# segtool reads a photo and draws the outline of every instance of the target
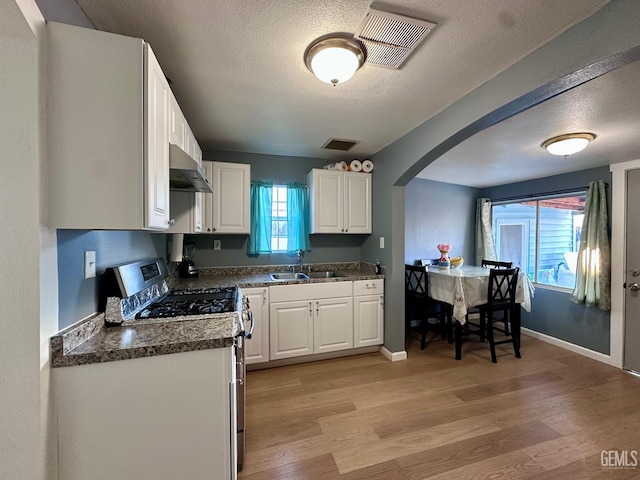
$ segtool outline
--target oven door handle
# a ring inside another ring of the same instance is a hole
[[[252,311],[248,310],[247,314],[250,319],[251,325],[249,331],[244,330],[246,331],[245,332],[244,334],[247,339],[251,339],[251,337],[253,333],[255,325],[254,315]]]

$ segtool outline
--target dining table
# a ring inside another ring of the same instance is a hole
[[[442,268],[438,266],[426,266],[429,283],[429,294],[431,298],[451,305],[455,331],[455,339],[456,359],[461,360],[462,327],[466,322],[469,308],[485,304],[488,300],[488,292],[490,268],[466,265],[456,268]],[[520,271],[517,282],[515,303],[529,312],[531,311],[531,299],[534,293],[534,287],[525,272]],[[520,343],[521,313],[521,308],[514,308],[511,318],[511,324],[518,343]]]

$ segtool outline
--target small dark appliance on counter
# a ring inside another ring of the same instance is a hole
[[[190,258],[184,257],[178,265],[178,273],[181,278],[190,278],[197,277],[199,273],[198,269],[195,264]]]

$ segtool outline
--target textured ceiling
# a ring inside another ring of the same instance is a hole
[[[426,40],[398,71],[365,65],[348,83],[334,87],[320,82],[304,67],[303,54],[311,40],[331,32],[355,32],[370,5],[370,0],[190,0],[76,0],[97,29],[143,38],[150,43],[199,142],[204,148],[332,159],[366,158],[394,141],[571,26],[606,4],[606,0],[392,0],[371,5],[376,8],[427,20],[438,24]],[[361,141],[349,152],[335,152],[319,149],[330,136]]]
[[[417,176],[421,178],[476,187],[487,187],[597,167],[640,158],[640,96],[637,92],[640,76],[640,62],[634,62],[593,80],[479,133],[455,147],[430,165]],[[554,136],[573,132],[593,132],[598,136],[585,150],[566,158],[549,154],[540,146],[545,140]]]

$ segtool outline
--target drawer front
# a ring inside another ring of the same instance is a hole
[[[384,280],[380,279],[374,280],[359,280],[353,282],[353,295],[355,296],[366,295],[383,294],[384,288]]]
[[[316,283],[289,285],[277,285],[269,287],[270,302],[276,302],[310,300],[351,296],[353,295],[353,281],[339,281],[335,282]]]

